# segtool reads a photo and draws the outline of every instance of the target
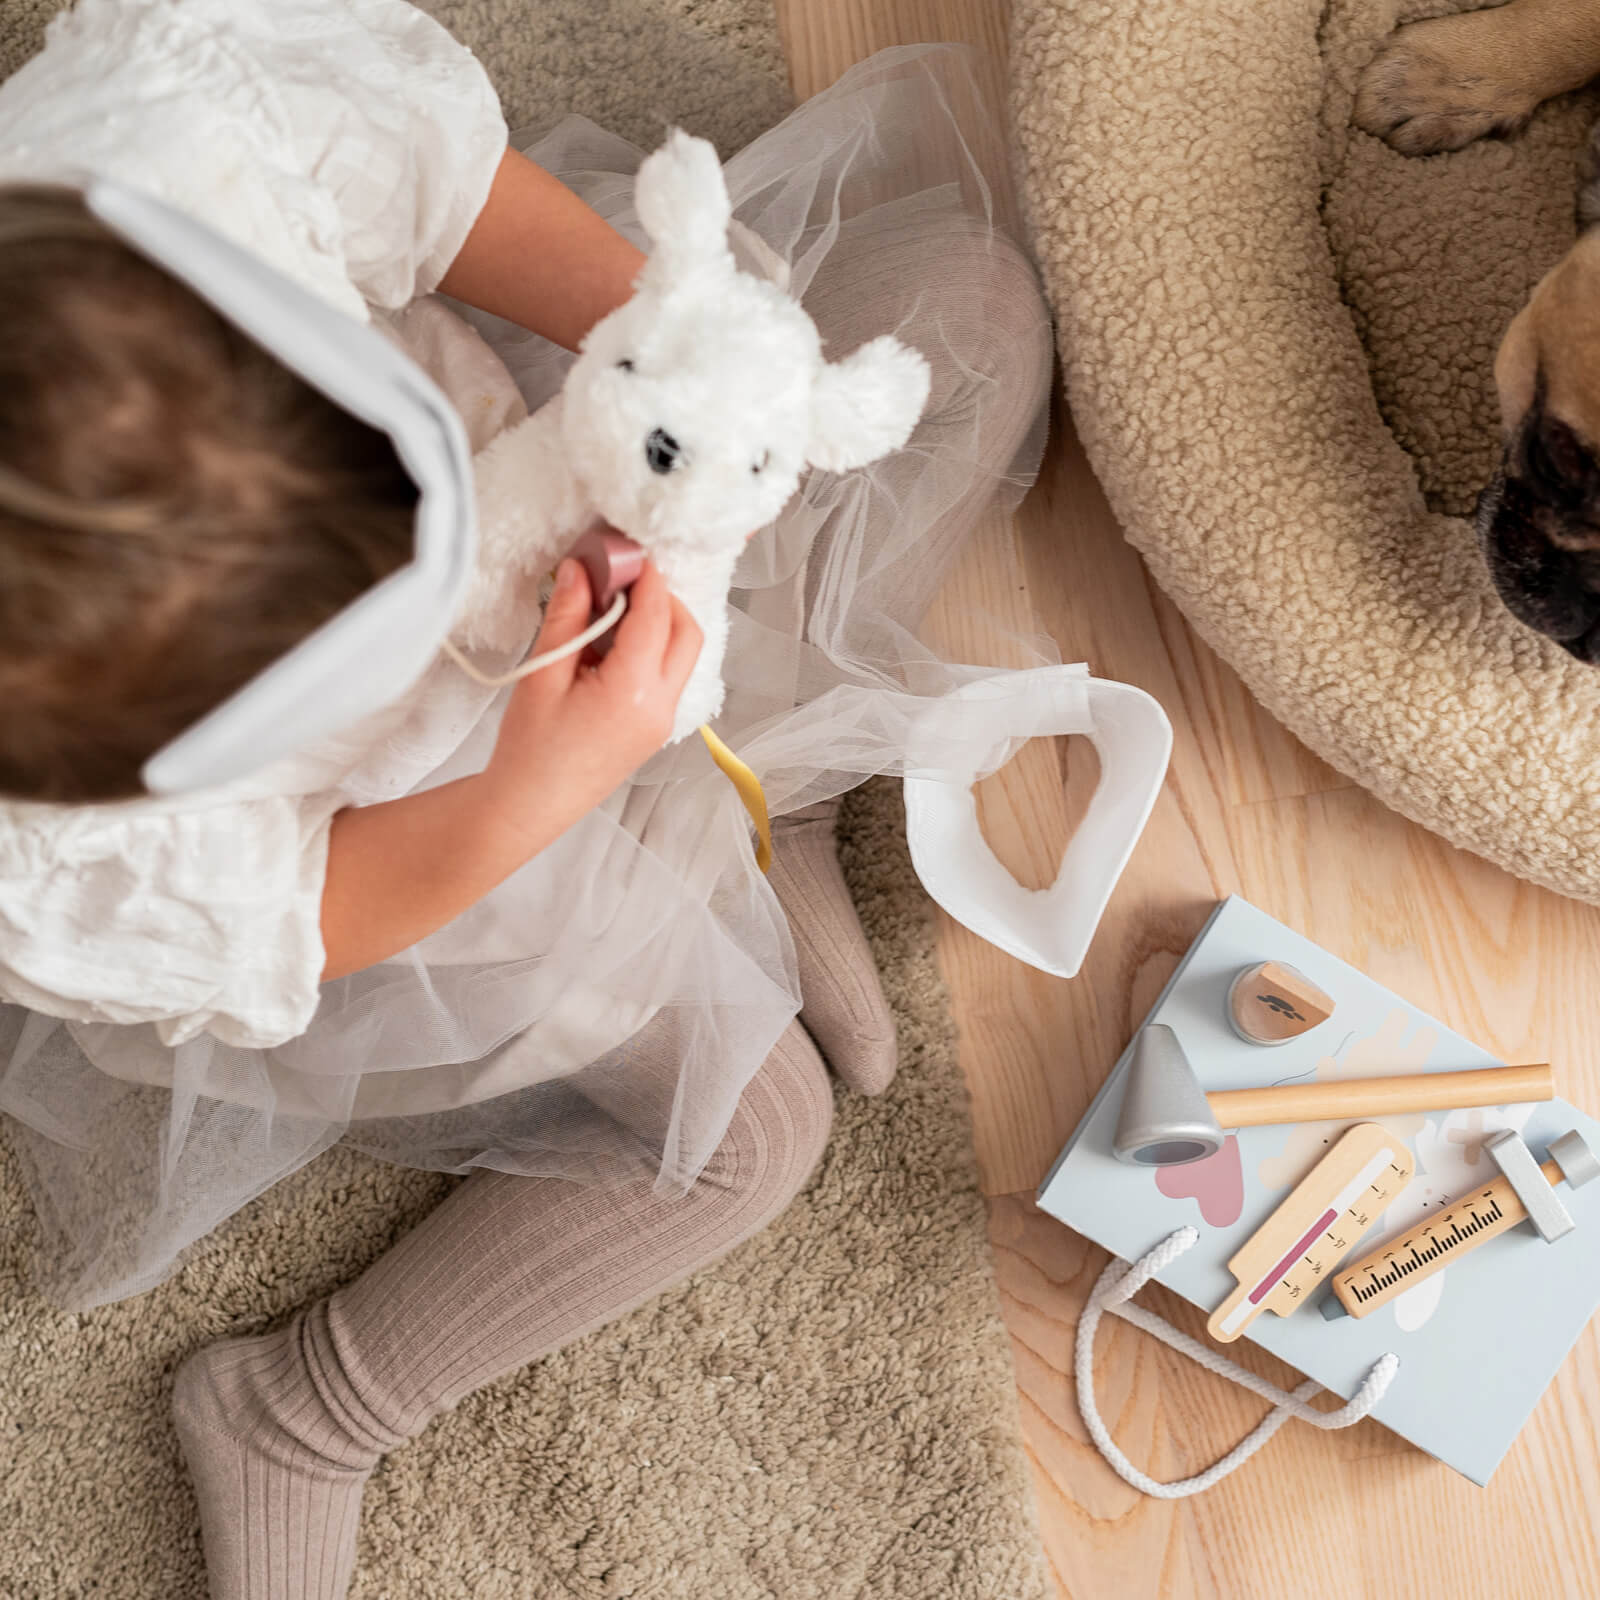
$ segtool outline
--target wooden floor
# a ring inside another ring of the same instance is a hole
[[[1031,971],[947,922],[940,935],[974,1101],[977,1144],[1045,1542],[1060,1593],[1082,1600],[1204,1596],[1235,1600],[1373,1596],[1598,1600],[1600,1588],[1600,1327],[1589,1328],[1488,1489],[1478,1489],[1371,1421],[1332,1435],[1291,1424],[1235,1478],[1193,1500],[1147,1500],[1115,1478],[1088,1443],[1075,1406],[1070,1350],[1078,1309],[1106,1257],[1032,1206],[1034,1187],[1217,898],[1235,890],[1509,1060],[1553,1060],[1566,1096],[1600,1107],[1600,914],[1513,880],[1398,818],[1296,744],[1196,639],[1123,541],[1064,415],[1038,486],[1015,519],[995,520],[947,591],[934,625],[940,641],[966,660],[986,659],[972,613],[1040,619],[1068,659],[1146,688],[1167,707],[1177,735],[1170,779],[1081,976],[1068,983]],[[1101,1332],[1098,1393],[1114,1433],[1135,1460],[1160,1479],[1181,1476],[1211,1462],[1257,1421],[1264,1407],[1120,1323]],[[778,0],[796,93],[812,94],[873,49],[925,39],[973,41],[987,53],[991,81],[1003,95],[1004,0]],[[1093,754],[1037,744],[981,790],[982,813],[993,848],[1030,885],[1051,879],[1071,812],[1094,781]],[[1146,1292],[1150,1304],[1195,1332],[1202,1320],[1170,1295]],[[1281,1383],[1292,1374],[1251,1346],[1241,1357]]]

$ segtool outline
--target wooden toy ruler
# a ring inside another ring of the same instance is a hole
[[[1509,1180],[1502,1177],[1451,1202],[1442,1212],[1431,1215],[1401,1237],[1382,1246],[1333,1280],[1333,1293],[1352,1316],[1363,1317],[1424,1278],[1527,1218],[1527,1212]],[[1562,1181],[1562,1170],[1553,1159],[1542,1164],[1541,1173],[1553,1185]]]
[[[1221,1342],[1237,1339],[1264,1309],[1286,1317],[1302,1304],[1414,1174],[1414,1160],[1408,1146],[1378,1123],[1361,1123],[1348,1130],[1227,1264],[1239,1284],[1208,1319],[1208,1331]]]

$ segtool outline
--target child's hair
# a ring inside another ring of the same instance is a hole
[[[134,796],[144,760],[411,555],[416,491],[387,438],[310,388],[173,278],[116,240],[67,188],[0,185],[0,794],[31,800],[85,802]]]

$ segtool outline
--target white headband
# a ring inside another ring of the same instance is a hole
[[[473,567],[476,544],[475,501],[470,450],[459,416],[427,374],[374,330],[331,307],[268,265],[182,212],[120,184],[96,179],[84,193],[88,209],[120,239],[181,281],[258,344],[333,402],[389,436],[406,471],[419,490],[413,559],[353,602],[145,762],[141,777],[152,794],[173,794],[229,782],[355,722],[395,700],[419,679],[443,644]]]

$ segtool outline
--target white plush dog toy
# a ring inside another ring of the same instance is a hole
[[[927,399],[930,372],[923,357],[888,335],[874,339],[837,363],[826,362],[815,324],[781,286],[738,270],[728,244],[731,209],[719,162],[711,144],[678,131],[640,167],[635,190],[639,219],[654,246],[631,299],[592,328],[559,396],[495,440],[478,458],[481,586],[467,609],[475,619],[462,644],[507,648],[516,610],[515,576],[548,572],[584,529],[601,519],[641,543],[704,632],[704,647],[677,709],[675,740],[716,716],[724,698],[721,670],[727,635],[726,598],[736,561],[748,538],[775,517],[793,493],[807,464],[836,472],[864,465],[905,443]]]

